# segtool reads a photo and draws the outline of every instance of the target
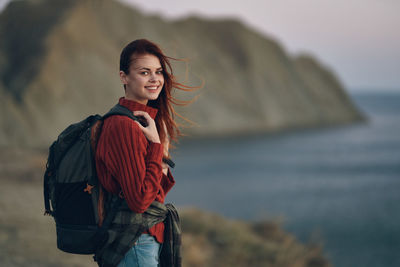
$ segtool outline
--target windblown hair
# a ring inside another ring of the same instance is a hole
[[[159,109],[155,121],[161,142],[164,143],[168,135],[171,141],[177,141],[177,137],[182,135],[174,119],[176,115],[187,121],[189,121],[174,111],[172,104],[183,106],[188,104],[193,101],[185,101],[174,98],[171,94],[172,89],[174,88],[185,91],[192,91],[202,87],[192,87],[177,82],[173,74],[173,71],[169,59],[181,61],[180,60],[164,55],[164,54],[158,45],[146,39],[138,39],[131,42],[122,50],[120,58],[120,70],[129,75],[129,69],[131,64],[135,57],[146,54],[150,54],[156,56],[159,60],[163,70],[164,84],[159,96],[156,100],[149,100],[147,105]],[[165,124],[165,129],[163,125],[163,124]],[[124,87],[126,89],[125,84]]]

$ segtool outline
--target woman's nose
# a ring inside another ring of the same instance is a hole
[[[150,82],[156,82],[156,74],[152,73],[154,74],[150,74]]]

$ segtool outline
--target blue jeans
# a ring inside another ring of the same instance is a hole
[[[134,246],[125,254],[125,256],[118,265],[117,267],[155,267],[159,266],[159,257],[161,249],[161,245],[156,240],[153,236],[143,233],[138,239]]]

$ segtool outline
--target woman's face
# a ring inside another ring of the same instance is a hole
[[[153,100],[157,99],[163,87],[164,81],[163,70],[160,63],[159,59],[155,55],[149,54],[145,54],[141,55],[132,55],[133,60],[130,65],[129,74],[126,74],[122,71],[120,71],[120,76],[122,83],[126,85],[125,98],[133,100],[146,105],[149,100]]]

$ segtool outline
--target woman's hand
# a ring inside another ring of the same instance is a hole
[[[144,117],[147,123],[147,127],[143,127],[138,121],[134,121],[137,123],[147,139],[152,142],[155,143],[161,143],[160,140],[155,122],[150,116],[147,112],[143,111],[135,111],[134,110],[133,115],[137,116],[141,116]]]
[[[164,143],[163,142],[164,153],[163,157],[165,158],[169,158],[169,136],[168,136],[166,127],[165,123],[163,123],[164,127],[164,130],[166,134],[166,137]],[[165,175],[169,174],[168,173],[168,164],[162,161],[162,170]]]

